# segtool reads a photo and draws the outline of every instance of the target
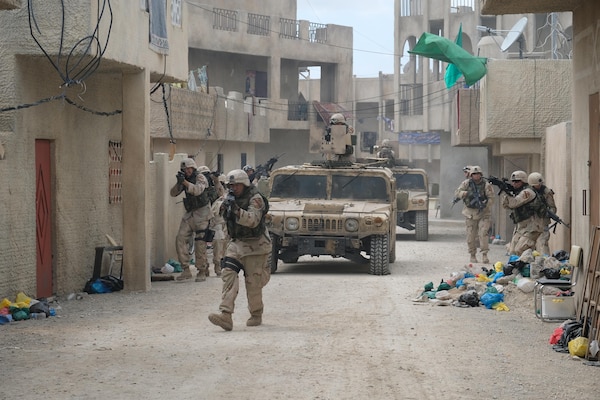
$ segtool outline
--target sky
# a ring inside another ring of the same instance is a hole
[[[380,71],[386,74],[394,74],[394,0],[388,0],[297,0],[297,19],[323,24],[333,24],[353,27],[353,74],[360,78],[369,77],[377,77]]]

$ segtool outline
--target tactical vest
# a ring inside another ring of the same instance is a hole
[[[487,182],[483,177],[478,184],[471,179],[468,186],[467,190],[467,194],[463,200],[467,208],[483,209],[487,203],[488,198],[485,192],[485,187]],[[478,203],[477,198],[480,198]],[[480,202],[482,207],[478,204]]]
[[[539,196],[537,192],[534,188],[535,199],[513,210],[510,216],[514,223],[518,223],[527,219],[535,215],[542,217],[546,216],[547,211],[547,207],[544,203],[544,201],[540,198],[544,196]],[[520,192],[527,187],[529,187],[528,185],[524,185]]]
[[[212,180],[204,174],[208,181],[209,185],[200,195],[196,196],[190,195],[186,190],[185,195],[186,196],[183,200],[184,206],[186,211],[190,212],[203,207],[207,205],[212,204],[218,197],[216,189],[212,183]],[[196,184],[198,180],[194,179],[194,181],[189,181],[193,184]],[[193,178],[196,178],[195,174]]]
[[[245,189],[241,196],[235,199],[236,204],[242,209],[247,211],[249,207],[251,198],[257,194],[261,195],[265,204],[265,209],[261,218],[260,222],[256,227],[252,228],[235,223],[235,218],[231,218],[227,220],[227,227],[229,235],[233,239],[242,239],[257,238],[266,232],[265,216],[269,209],[268,199],[261,194],[260,194],[255,186],[250,186]]]

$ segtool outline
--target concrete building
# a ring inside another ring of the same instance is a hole
[[[151,224],[146,223],[152,213],[154,183],[150,163],[150,94],[155,82],[183,81],[187,78],[188,20],[182,0],[167,0],[162,7],[147,9],[147,1],[67,1],[62,9],[54,2],[35,2],[35,7],[29,8],[27,2],[0,0],[0,7],[0,143],[0,179],[3,189],[0,193],[0,296],[12,299],[19,290],[37,298],[79,291],[92,274],[95,247],[108,245],[106,233],[124,246],[124,278],[127,290],[147,290],[150,286]]]
[[[441,143],[439,164],[440,204],[442,217],[460,217],[460,207],[450,208],[453,192],[459,181],[463,179],[461,168],[466,164],[478,164],[484,168],[484,173],[503,177],[518,169],[545,173],[547,183],[560,194],[568,184],[564,178],[545,169],[546,151],[546,128],[570,119],[569,95],[571,44],[571,17],[569,13],[553,15],[543,13],[495,16],[481,12],[480,1],[470,0],[429,1],[425,0],[397,0],[395,4],[396,24],[395,53],[400,54],[395,69],[398,111],[396,122],[398,132],[426,132],[439,134]],[[408,53],[415,45],[423,32],[430,32],[454,41],[462,25],[462,46],[472,54],[488,58],[486,77],[469,88],[461,81],[447,90],[444,80],[446,63]],[[512,224],[503,210],[497,209],[493,233],[509,239],[512,233]],[[510,43],[504,41],[513,27],[524,17],[528,18],[521,35],[515,33]],[[556,241],[555,247],[569,246],[563,231]],[[557,201],[568,208],[569,198],[559,194]],[[565,131],[558,140],[564,141]],[[435,180],[436,167],[432,165]]]

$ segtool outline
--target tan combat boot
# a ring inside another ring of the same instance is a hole
[[[206,270],[203,268],[202,268],[198,270],[195,280],[195,282],[202,282],[206,281]]]
[[[219,314],[211,313],[208,317],[209,321],[215,325],[216,325],[227,331],[231,331],[233,327],[233,323],[231,313],[222,312]]]
[[[470,262],[473,263],[478,263],[478,261],[476,257],[475,253],[471,253],[470,258]]]
[[[483,252],[482,255],[482,262],[486,264],[489,264],[490,262],[487,255],[487,252]]]
[[[189,267],[185,267],[180,275],[175,278],[175,281],[180,282],[185,282],[191,279],[192,277],[191,271],[190,271]]]
[[[260,316],[252,316],[247,320],[246,325],[250,327],[254,326],[258,326],[262,324],[262,317]]]

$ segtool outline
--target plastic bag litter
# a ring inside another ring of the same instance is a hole
[[[517,281],[517,286],[521,291],[525,293],[529,293],[533,292],[535,286],[535,282],[532,280],[528,278],[522,278]]]
[[[580,336],[568,342],[568,349],[571,356],[585,357],[588,347],[588,338]]]
[[[491,309],[494,304],[498,303],[503,302],[504,298],[504,294],[500,293],[485,293],[481,296],[480,301],[487,307],[485,308]]]

